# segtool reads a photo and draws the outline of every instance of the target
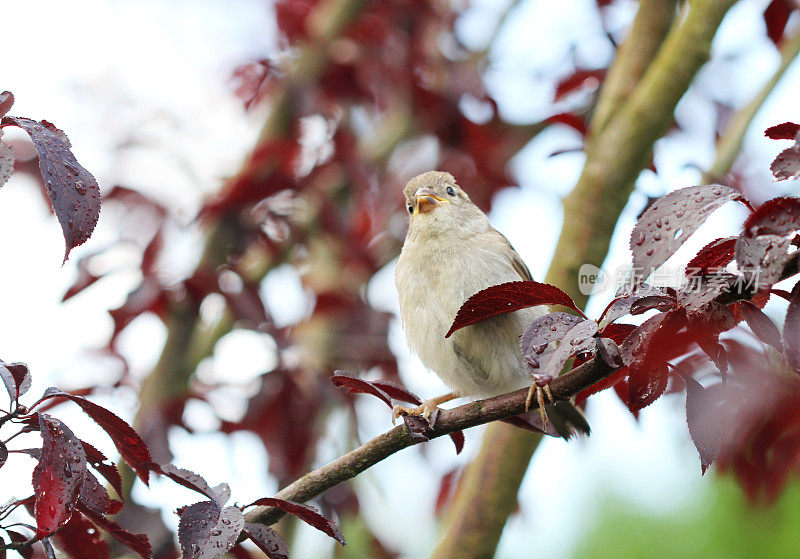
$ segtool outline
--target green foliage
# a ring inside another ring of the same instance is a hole
[[[676,559],[701,557],[705,559],[767,558],[776,559],[797,557],[800,538],[800,479],[791,482],[776,503],[768,508],[751,506],[732,477],[712,477],[707,492],[699,497],[698,502],[678,511],[659,516],[639,512],[618,501],[609,501],[599,512],[600,521],[573,553],[573,557],[584,559],[615,559],[661,557]]]

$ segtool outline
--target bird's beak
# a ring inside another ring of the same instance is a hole
[[[417,209],[419,213],[425,213],[434,209],[444,203],[450,203],[450,201],[444,198],[441,198],[430,189],[426,188],[420,188],[415,193]]]

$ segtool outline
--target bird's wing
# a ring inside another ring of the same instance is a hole
[[[527,266],[508,240],[502,233],[492,228],[494,232],[501,237],[511,251],[511,264],[513,268],[520,276],[524,280],[529,281],[533,281],[533,278]]]

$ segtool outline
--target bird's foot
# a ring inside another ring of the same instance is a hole
[[[413,407],[408,407],[397,405],[393,406],[392,413],[392,422],[394,423],[398,417],[408,415],[421,416],[431,425],[431,416],[435,416],[439,409],[438,405],[458,397],[454,392],[447,394],[423,401],[419,406]]]
[[[535,394],[543,426],[546,430],[548,420],[545,408],[547,398],[551,404],[555,402],[554,398],[549,387],[549,383],[553,380],[551,375],[532,374],[532,382],[530,386],[526,400],[525,411],[527,412]]]

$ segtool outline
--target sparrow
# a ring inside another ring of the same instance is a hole
[[[546,382],[533,376],[519,346],[519,338],[527,325],[547,313],[546,307],[531,307],[496,316],[482,322],[462,328],[445,338],[461,305],[472,295],[490,286],[512,281],[533,280],[530,271],[506,238],[491,226],[487,217],[470,199],[450,173],[431,171],[415,177],[406,184],[403,191],[409,218],[409,225],[395,273],[402,323],[410,349],[419,356],[424,365],[435,372],[452,391],[441,396],[427,400],[415,408],[394,406],[393,419],[401,415],[422,415],[427,421],[440,404],[459,397],[486,398],[529,386],[528,406],[535,392],[540,408],[542,431],[547,431],[548,414],[555,431],[566,438],[576,432],[588,432],[588,426],[581,412],[569,402],[554,402]],[[545,395],[551,404],[546,406]]]

